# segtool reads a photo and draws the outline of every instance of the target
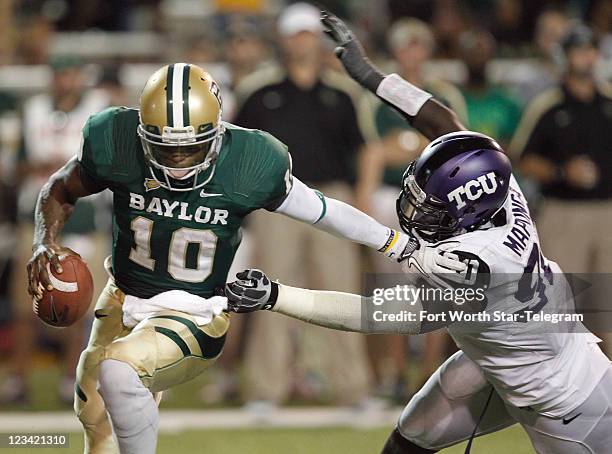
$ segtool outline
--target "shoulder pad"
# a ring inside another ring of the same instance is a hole
[[[116,182],[128,180],[134,175],[134,166],[138,167],[140,155],[140,146],[136,130],[138,123],[138,112],[132,109],[112,107],[91,116],[83,129],[83,144],[79,156],[79,160],[89,175],[101,181]]]
[[[226,150],[227,154],[217,172],[227,174],[224,184],[228,194],[231,194],[235,202],[250,209],[257,209],[267,207],[286,195],[291,186],[291,160],[286,146],[272,135],[258,130],[242,129],[232,129],[233,137],[230,149]]]

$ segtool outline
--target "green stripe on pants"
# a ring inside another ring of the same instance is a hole
[[[166,336],[176,343],[181,350],[185,356],[192,355],[188,346],[184,341],[175,331],[165,328],[155,326],[155,331],[160,333]]]
[[[176,321],[186,326],[190,331],[197,341],[201,350],[203,358],[208,359],[216,358],[222,351],[225,342],[226,334],[217,338],[208,335],[199,329],[197,325],[188,319],[183,317],[170,315],[161,315],[159,316],[151,317],[151,319],[168,319]]]

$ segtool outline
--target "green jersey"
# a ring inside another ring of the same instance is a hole
[[[521,109],[519,105],[506,90],[500,87],[493,86],[479,92],[477,91],[464,90],[463,94],[465,98],[468,112],[468,124],[471,130],[480,132],[489,136],[494,137],[504,145],[510,141],[520,120],[521,114]]]
[[[291,162],[286,146],[267,133],[242,128],[226,123],[222,147],[215,165],[207,170],[211,179],[203,188],[184,192],[165,190],[153,179],[146,161],[137,132],[139,118],[137,110],[122,108],[110,108],[89,118],[83,130],[83,145],[79,158],[82,169],[90,179],[111,190],[113,194],[113,236],[112,259],[114,276],[118,287],[127,294],[145,298],[170,290],[183,290],[204,297],[212,296],[216,288],[225,285],[228,272],[241,239],[239,228],[245,216],[255,209],[278,206],[291,188]]]

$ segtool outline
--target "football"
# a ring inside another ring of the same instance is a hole
[[[57,273],[48,263],[47,270],[54,289],[50,291],[45,291],[40,301],[34,300],[33,307],[34,312],[44,323],[56,327],[67,327],[79,320],[88,310],[92,300],[94,287],[92,275],[86,263],[78,257],[70,255],[60,257],[63,273]]]

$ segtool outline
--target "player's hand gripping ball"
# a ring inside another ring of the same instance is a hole
[[[79,320],[88,310],[92,302],[94,288],[92,275],[86,264],[78,254],[66,248],[41,247],[35,251],[28,265],[29,283],[28,291],[33,297],[33,312],[45,323],[55,327],[67,327]]]

